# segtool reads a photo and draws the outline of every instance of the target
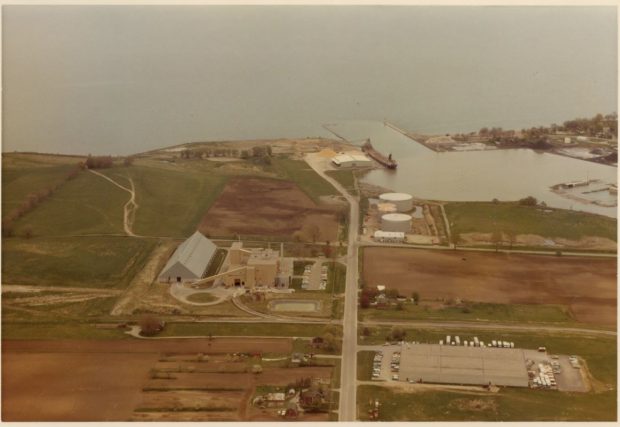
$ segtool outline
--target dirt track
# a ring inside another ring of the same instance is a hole
[[[322,241],[329,240],[333,241],[337,239],[338,225],[334,209],[317,205],[293,183],[274,179],[252,178],[241,177],[230,180],[222,193],[206,214],[199,227],[200,231],[211,236],[256,235],[283,236],[290,236],[307,225],[316,224],[321,230],[317,240]]]
[[[535,304],[559,304],[568,305],[578,321],[610,325],[616,323],[616,260],[569,257],[537,256],[497,253],[484,253],[453,251],[432,251],[390,248],[365,248],[363,281],[370,286],[381,284],[398,289],[403,295],[410,296],[412,291],[418,291],[424,299],[451,298],[457,297],[465,300],[481,302]]]

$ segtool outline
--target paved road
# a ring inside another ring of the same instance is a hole
[[[459,246],[456,250],[460,251],[479,252],[492,252],[507,253],[555,256],[555,250],[561,250],[563,256],[592,257],[614,258],[618,257],[616,253],[607,253],[581,252],[562,249],[561,248],[546,250],[541,250],[509,249],[481,248],[463,247]],[[361,242],[360,245],[367,247],[390,247],[416,249],[441,250],[454,250],[454,246],[438,245],[405,244],[391,243]]]
[[[396,325],[403,326],[408,326],[423,329],[433,329],[437,328],[456,329],[502,330],[519,331],[539,331],[591,335],[601,335],[616,336],[617,332],[612,330],[592,329],[556,326],[534,325],[524,325],[520,324],[516,325],[493,323],[471,322],[456,322],[434,321],[365,321],[360,323],[365,325],[382,326],[392,326]]]
[[[356,397],[357,341],[357,310],[358,288],[358,244],[359,222],[359,200],[351,195],[336,181],[324,173],[312,160],[307,158],[307,163],[322,177],[329,182],[343,195],[350,205],[350,215],[348,235],[348,250],[346,260],[347,267],[346,276],[345,303],[343,325],[343,341],[341,371],[341,388],[339,406],[339,421],[356,421]]]

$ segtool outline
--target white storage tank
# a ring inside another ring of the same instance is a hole
[[[398,213],[392,213],[386,214],[381,216],[381,230],[384,231],[402,232],[406,233],[411,230],[411,216],[406,214]]]
[[[413,206],[413,200],[412,196],[406,193],[384,193],[379,196],[379,198],[382,202],[395,204],[398,212],[407,212],[412,210]]]

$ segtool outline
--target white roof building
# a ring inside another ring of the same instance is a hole
[[[355,152],[351,152],[347,153],[341,153],[333,157],[332,161],[336,166],[343,167],[368,166],[372,166],[372,161],[365,155],[361,153]]]
[[[166,264],[159,276],[159,281],[174,281],[181,282],[199,280],[205,273],[217,249],[215,244],[197,230],[192,236],[179,245],[171,257]]]
[[[376,230],[373,236],[376,241],[402,242],[405,238],[405,232],[400,232],[386,231]]]

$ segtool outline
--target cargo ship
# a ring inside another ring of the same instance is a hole
[[[392,159],[391,153],[386,157],[382,154],[375,150],[368,138],[362,147],[363,152],[364,152],[370,157],[389,169],[397,169],[397,162]]]

